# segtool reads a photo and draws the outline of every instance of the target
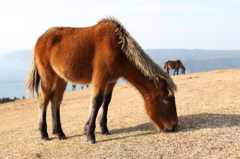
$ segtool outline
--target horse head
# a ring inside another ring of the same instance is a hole
[[[185,74],[185,70],[187,69],[183,66],[181,69],[181,72],[184,76]]]
[[[174,93],[169,90],[168,91],[167,83],[165,79],[159,78],[158,83],[157,89],[152,91],[154,92],[146,98],[145,99],[147,112],[150,117],[150,118],[158,129],[158,130],[162,130],[166,132],[170,131],[175,132],[178,124],[178,120],[176,108],[175,99]]]

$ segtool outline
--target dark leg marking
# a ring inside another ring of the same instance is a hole
[[[102,108],[103,110],[102,115],[100,121],[100,125],[102,132],[102,134],[107,135],[109,135],[110,134],[108,129],[107,126],[107,120],[108,106],[111,100],[112,95],[112,91],[108,93],[109,94],[104,95],[104,99]]]
[[[53,134],[57,135],[59,139],[64,140],[62,139],[66,139],[66,137],[62,129],[61,125],[60,116],[60,112],[59,107],[56,107],[56,108],[52,106],[52,122],[53,130]]]
[[[96,123],[96,119],[99,109],[100,108],[103,101],[103,96],[104,92],[103,91],[99,91],[99,93],[93,98],[92,103],[92,108],[89,119],[85,125],[84,132],[84,133],[87,137],[87,142],[88,140],[89,144],[94,144],[96,141],[94,132],[95,132]]]
[[[42,113],[41,116],[41,121],[39,123],[39,129],[41,136],[42,139],[45,140],[49,140],[49,137],[47,132],[47,128],[46,115],[46,110],[44,110],[40,113]]]

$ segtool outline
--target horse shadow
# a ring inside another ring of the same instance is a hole
[[[238,130],[240,126],[240,115],[230,114],[219,114],[207,113],[203,113],[201,114],[187,115],[183,116],[179,116],[179,125],[177,129],[177,132],[186,132],[204,129],[209,129],[207,128],[213,129],[217,128],[234,127]],[[111,138],[105,140],[97,141],[99,142],[103,142],[122,139],[132,137],[153,135],[159,133],[155,127],[151,122],[147,122],[147,123],[142,124],[131,127],[110,130],[111,135],[112,134],[117,134],[135,132],[139,131],[140,133],[132,135],[127,135],[123,137]]]
[[[240,125],[240,115],[234,114],[220,114],[206,113],[202,113],[200,114],[189,115],[181,116],[179,118],[179,126],[178,128],[179,132],[185,132],[198,130],[203,129],[213,129],[218,128],[235,127],[239,127]]]
[[[177,129],[178,132],[183,132],[192,131],[209,128],[215,129],[213,128],[235,127],[240,126],[240,115],[230,114],[219,114],[205,113],[201,113],[203,114],[199,114],[180,116],[178,117],[179,121],[179,125]],[[142,124],[132,127],[124,128],[111,130],[112,133],[115,134],[126,132],[143,131],[157,131],[154,125],[150,122]]]
[[[186,132],[199,130],[204,129],[212,129],[230,127],[236,127],[236,130],[240,129],[240,115],[232,114],[222,114],[204,113],[200,113],[202,114],[197,114],[181,116],[178,117],[179,121],[179,126],[178,124],[177,132]],[[160,133],[159,132],[156,128],[152,123],[153,122],[149,122],[130,127],[115,129],[110,130],[110,134],[123,134],[123,133],[140,132],[136,134],[131,134],[119,137],[114,138],[110,138],[111,135],[109,137],[109,139],[101,140],[97,142],[103,142],[123,139],[131,137],[147,136],[152,135]],[[77,135],[69,136],[66,138],[73,138],[77,137],[84,136],[83,133],[82,135]],[[100,132],[96,132],[96,134],[101,134]],[[54,138],[49,139],[52,140],[56,138]]]

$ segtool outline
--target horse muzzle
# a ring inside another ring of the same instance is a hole
[[[171,128],[167,128],[163,129],[163,132],[177,132],[177,125],[175,125]]]

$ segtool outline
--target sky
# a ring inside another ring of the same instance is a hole
[[[0,54],[8,53],[20,49],[33,49],[38,37],[42,35],[46,30],[52,27],[57,26],[86,27],[94,25],[101,18],[107,16],[113,16],[123,23],[126,28],[143,49],[194,49],[217,50],[240,50],[240,0],[202,0],[200,1],[194,0],[106,0],[22,0],[0,0]]]

